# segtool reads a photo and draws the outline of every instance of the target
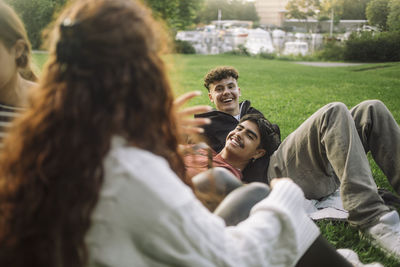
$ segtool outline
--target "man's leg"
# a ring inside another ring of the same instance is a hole
[[[351,109],[351,115],[353,116],[357,130],[363,145],[366,152],[370,151],[375,161],[382,170],[397,193],[400,193],[400,129],[392,115],[385,105],[380,100],[369,100],[361,103]]]
[[[384,204],[378,193],[364,149],[355,126],[354,121],[347,107],[341,103],[330,103],[319,110],[308,119],[294,132],[286,138],[278,149],[271,157],[268,173],[269,178],[286,176],[292,178],[303,190],[308,199],[319,199],[335,191],[339,185],[344,208],[349,211],[349,221],[352,225],[366,227],[377,222],[381,215],[387,213],[389,209]]]
[[[244,220],[249,216],[251,208],[257,203],[266,197],[267,197],[270,191],[269,187],[265,183],[252,182],[254,183],[246,184],[239,188],[234,190],[226,196],[226,197],[219,205],[215,210],[214,213],[224,219],[227,226],[231,226],[236,225],[240,222]]]
[[[261,183],[250,183],[252,184],[245,185],[232,191],[221,203],[213,213],[225,219],[226,225],[236,225],[248,217],[251,209],[255,204],[265,198],[270,192],[269,187]],[[298,267],[322,266],[327,267],[335,267],[339,266],[344,267],[354,266],[335,250],[335,248],[320,235],[300,259],[296,265]]]
[[[221,167],[215,167],[203,172],[198,174],[192,178],[192,181],[195,195],[212,213],[222,200],[231,192],[235,189],[243,185],[241,181],[236,178],[233,174],[226,169]]]
[[[366,152],[370,151],[375,161],[382,170],[395,190],[400,194],[400,129],[390,112],[382,102],[377,100],[370,100],[363,102],[351,109],[351,113],[354,119],[357,130]],[[376,224],[362,230],[363,232],[373,240],[373,242],[379,245],[386,251],[391,254],[395,254],[395,256],[400,257],[400,221],[399,214],[395,211],[391,211],[381,216]]]

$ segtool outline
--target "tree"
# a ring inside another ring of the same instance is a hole
[[[165,21],[168,25],[170,27],[175,30],[182,30],[193,24],[195,20],[196,13],[203,4],[203,0],[144,0],[153,11],[155,16]]]
[[[286,10],[287,10],[286,16],[289,18],[302,20],[306,20],[313,17],[317,14],[316,10],[320,10],[321,6],[319,0],[290,0],[286,6]]]
[[[338,20],[343,19],[354,20],[358,19],[359,20],[363,20],[367,18],[365,12],[367,5],[371,0],[327,0],[322,2],[322,14],[327,15],[331,14],[332,8],[335,16]]]
[[[387,19],[387,25],[390,31],[400,31],[400,0],[391,0],[389,6],[390,11]]]
[[[221,10],[222,19],[227,20],[247,20],[255,22],[259,21],[259,18],[255,8],[254,2],[250,2],[242,0],[207,0],[202,10],[198,14],[196,22],[207,24],[214,20],[217,20],[218,16],[218,10]]]
[[[371,0],[343,0],[341,19],[356,20],[365,20],[367,19],[366,14],[366,8],[368,4]]]
[[[255,2],[250,2],[238,0],[232,0],[230,4],[231,8],[234,12],[232,13],[233,17],[231,18],[236,19],[234,18],[241,20],[246,20],[255,22],[259,21],[259,17],[256,10],[254,3]]]
[[[389,1],[391,0],[372,0],[372,1],[368,3],[366,11],[367,18],[370,24],[378,26],[381,30],[387,30],[387,20],[389,13]]]
[[[24,23],[30,40],[34,49],[40,48],[42,41],[42,32],[45,27],[52,21],[54,13],[60,10],[61,8],[68,0],[6,0],[14,9],[20,17]]]
[[[185,29],[190,26],[194,24],[198,12],[204,3],[203,0],[183,0],[179,1],[178,9],[176,22],[178,30],[179,29]]]
[[[308,32],[308,26],[307,21],[309,18],[313,18],[318,15],[317,9],[319,12],[321,9],[321,5],[319,0],[290,0],[286,6],[287,14],[286,12],[286,17],[289,18],[295,19],[302,20],[305,22],[305,26]]]

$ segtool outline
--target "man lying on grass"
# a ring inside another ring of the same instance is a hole
[[[279,135],[272,130],[272,124],[261,114],[248,114],[241,118],[237,126],[227,135],[225,145],[220,153],[216,153],[212,148],[205,146],[195,146],[188,149],[184,157],[187,177],[192,179],[194,187],[197,191],[197,196],[210,211],[214,210],[227,194],[246,183],[243,179],[242,171],[252,162],[266,155],[271,155],[276,149],[280,143]],[[229,171],[232,175],[226,175],[226,172],[221,172],[217,167],[222,167]],[[210,168],[214,168],[212,172],[206,172]]]
[[[242,171],[252,162],[266,155],[271,155],[278,147],[280,143],[279,135],[273,130],[272,125],[262,114],[248,114],[244,116],[233,130],[227,134],[225,145],[221,151],[217,153],[213,150],[209,151],[208,148],[195,148],[193,152],[190,152],[184,157],[187,175],[191,178],[200,173],[212,167],[222,167],[228,170],[239,180],[243,179]],[[210,163],[210,156],[212,162]]]
[[[208,209],[225,220],[228,226],[236,225],[248,217],[253,206],[271,193],[267,185],[260,183],[252,183],[243,187],[241,171],[252,161],[272,152],[278,145],[279,139],[271,128],[271,123],[260,114],[246,114],[240,121],[236,128],[228,134],[225,145],[221,152],[217,154],[213,151],[209,154],[209,147],[196,148],[195,153],[188,151],[184,158],[187,175],[192,179],[195,194]],[[348,249],[336,251],[320,234],[305,255],[301,258],[295,267],[306,266],[370,266],[378,267],[383,265],[376,263],[369,265],[363,265],[358,259],[355,252]],[[343,261],[342,255],[353,264]]]
[[[397,193],[400,193],[400,129],[390,112],[382,102],[375,100],[361,102],[349,111],[343,103],[331,103],[323,107],[311,116],[282,142],[274,153],[269,157],[265,155],[243,170],[243,180],[250,183],[253,178],[245,173],[256,173],[255,180],[262,180],[266,182],[276,177],[289,177],[301,187],[307,199],[320,199],[329,195],[339,188],[344,208],[349,212],[348,220],[351,225],[359,228],[363,234],[369,237],[384,250],[400,258],[400,221],[398,213],[389,209],[378,194],[366,154],[369,151]],[[235,128],[240,118],[247,113],[261,113],[251,107],[249,100],[239,103],[240,89],[237,84],[238,74],[234,68],[228,67],[222,67],[211,70],[205,77],[205,86],[209,92],[209,97],[217,109],[197,116],[210,118],[212,123],[204,127],[204,134],[210,146],[219,153],[225,143],[226,137],[231,130]],[[278,135],[279,127],[274,127]]]

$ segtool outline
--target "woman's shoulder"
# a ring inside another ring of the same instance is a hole
[[[152,169],[152,171],[156,171],[160,169],[168,169],[170,170],[168,162],[162,157],[155,154],[151,152],[134,146],[128,145],[128,142],[122,137],[118,136],[114,136],[111,141],[111,148],[106,159],[106,160],[113,161],[113,165],[118,165],[135,173],[138,173],[142,170],[147,170]]]
[[[162,201],[166,201],[173,206],[181,204],[178,202],[174,203],[173,199],[178,195],[181,200],[188,200],[194,197],[189,187],[184,184],[177,175],[173,172],[168,163],[164,158],[153,153],[133,146],[128,146],[126,141],[122,138],[118,137],[114,137],[112,141],[112,147],[104,162],[105,176],[105,183],[115,188],[118,187],[119,194],[124,192],[131,193],[136,192],[139,196],[144,193],[156,196]]]

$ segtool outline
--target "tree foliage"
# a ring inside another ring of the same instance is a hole
[[[344,56],[345,60],[368,62],[377,62],[400,61],[400,32],[363,32],[359,34],[353,33],[348,40],[345,45],[345,51]]]
[[[373,0],[367,5],[366,12],[367,18],[370,24],[378,26],[381,30],[387,30],[387,18],[389,14],[389,4],[390,0]]]
[[[53,18],[53,14],[59,10],[68,0],[6,0],[7,3],[11,5],[20,17],[24,23],[30,40],[34,49],[40,48],[42,41],[42,32],[45,27],[51,22]]]
[[[307,20],[308,18],[312,18],[316,16],[317,14],[317,10],[319,11],[321,8],[321,4],[319,0],[291,0],[287,3],[286,8],[287,11],[286,16],[289,18],[303,20]]]
[[[250,2],[242,0],[206,0],[205,4],[202,10],[198,14],[196,22],[207,24],[214,20],[218,20],[218,10],[221,10],[221,19],[226,20],[246,20],[256,22],[260,21],[255,7],[254,2]]]
[[[358,20],[366,20],[366,13],[365,11],[368,4],[371,0],[327,0],[322,2],[322,14],[329,15],[333,9],[334,14],[337,19]]]
[[[177,30],[182,30],[190,26],[194,23],[196,16],[197,12],[203,4],[203,0],[144,0],[153,11],[155,16],[164,20],[172,29]]]
[[[343,0],[341,19],[356,20],[365,20],[367,19],[366,14],[366,8],[368,4],[371,0]]]
[[[400,0],[391,0],[389,6],[389,14],[387,18],[387,25],[389,30],[392,31],[400,31]]]

